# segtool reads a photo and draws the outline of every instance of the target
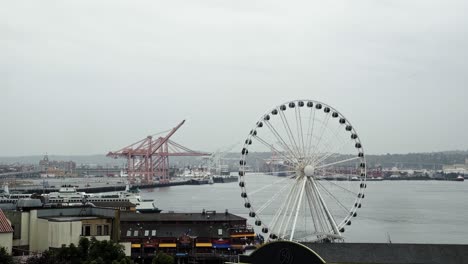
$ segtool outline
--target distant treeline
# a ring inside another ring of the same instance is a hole
[[[461,164],[465,163],[465,159],[468,158],[468,151],[447,151],[445,152],[421,153],[395,154],[375,155],[365,155],[369,168],[380,166],[385,167],[432,169],[441,169],[443,165]],[[71,156],[49,155],[49,160],[53,160],[74,161],[79,166],[82,164],[92,164],[105,167],[123,166],[126,160],[109,158],[104,155],[89,155]],[[185,166],[199,166],[208,163],[209,157],[170,157],[170,164],[178,167]],[[38,164],[44,156],[26,156],[24,157],[0,157],[0,164]],[[272,156],[270,152],[258,152],[256,153],[249,153],[249,157],[254,164],[251,163],[252,166],[259,166]],[[240,157],[240,153],[228,153],[223,156],[223,164],[233,168],[237,167],[238,162]]]

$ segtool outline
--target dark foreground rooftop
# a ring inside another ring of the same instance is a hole
[[[381,264],[420,264],[424,263],[435,264],[464,264],[468,263],[468,245],[428,244],[395,244],[373,243],[305,243],[301,244],[284,241],[268,243],[255,251],[249,256],[241,256],[241,263],[261,264],[266,263],[272,264],[279,263],[283,264],[308,263],[332,263]]]

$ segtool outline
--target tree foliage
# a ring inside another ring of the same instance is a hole
[[[94,238],[91,239],[91,241],[86,238],[81,238],[79,242],[78,247],[73,244],[67,247],[63,246],[59,249],[46,251],[40,256],[32,257],[28,259],[27,264],[133,264],[133,262],[130,258],[126,257],[122,246],[112,241],[99,241]]]
[[[6,249],[4,247],[0,247],[0,263],[5,264],[12,264],[14,263],[13,259],[11,255],[7,253]]]
[[[166,253],[160,252],[153,258],[152,264],[173,264],[174,262],[174,258]]]

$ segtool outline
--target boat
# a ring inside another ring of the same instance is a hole
[[[381,181],[385,180],[381,177],[369,177],[371,178],[367,178],[366,181]]]
[[[142,199],[139,194],[140,190],[136,186],[130,187],[127,183],[125,191],[113,193],[92,194],[88,194],[84,192],[77,192],[76,187],[72,186],[62,186],[59,190],[59,192],[56,192],[45,195],[45,203],[50,204],[91,204],[95,202],[129,202],[136,205],[136,212],[149,212],[158,213],[162,211],[154,205],[154,199]]]
[[[213,181],[216,183],[220,183],[237,182],[238,180],[238,176],[223,176],[219,175],[221,176],[213,176]]]
[[[220,165],[220,175],[223,176],[228,176],[230,175],[229,166],[227,165]]]
[[[456,181],[464,181],[465,180],[463,176],[459,175],[455,180]]]
[[[198,185],[209,184],[209,179],[203,178],[193,178],[188,181],[188,184],[193,185]]]

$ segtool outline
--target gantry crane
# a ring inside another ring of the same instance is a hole
[[[169,156],[209,156],[209,153],[195,151],[185,147],[169,139],[185,122],[185,119],[175,127],[172,128],[166,136],[154,139],[153,136],[149,136],[128,146],[116,151],[112,151],[107,154],[108,157],[117,158],[127,158],[127,172],[130,183],[134,183],[138,177],[143,183],[149,184],[153,182],[153,178],[157,178],[160,183],[169,183]]]

